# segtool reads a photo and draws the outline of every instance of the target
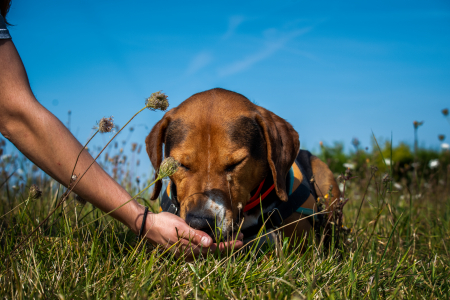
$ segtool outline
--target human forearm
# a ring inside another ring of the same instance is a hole
[[[0,41],[0,107],[0,132],[7,138],[25,155],[48,174],[64,185],[68,186],[76,159],[83,146],[76,140],[62,123],[39,103],[34,97],[29,86],[25,70],[18,54],[12,42],[8,41]],[[131,198],[128,193],[102,170],[98,164],[94,163],[88,172],[73,190],[79,195],[104,211],[108,212],[118,207]],[[134,200],[122,208],[111,214],[133,229],[139,208]],[[84,150],[75,168],[75,174],[83,173],[93,161],[92,157]]]

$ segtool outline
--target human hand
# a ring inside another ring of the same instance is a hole
[[[204,232],[191,228],[182,218],[167,212],[160,212],[162,213],[148,215],[145,228],[146,236],[153,244],[159,244],[167,248],[168,248],[178,242],[180,244],[174,246],[174,249],[178,255],[185,255],[185,258],[189,260],[200,255],[205,255],[209,252],[214,252],[218,249],[222,252],[229,251],[233,249],[237,249],[243,247],[243,234],[239,233],[237,237],[233,236],[231,240],[224,242],[214,243],[211,237]]]

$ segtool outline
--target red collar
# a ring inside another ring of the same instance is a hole
[[[265,180],[266,179],[264,179],[259,186],[256,192],[245,206],[243,210],[245,212],[253,208],[261,202],[264,198],[268,196],[270,192],[275,188],[274,184],[270,187],[269,188],[265,193],[261,195],[260,193],[264,184]]]

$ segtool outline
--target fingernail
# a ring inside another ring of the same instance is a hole
[[[202,247],[203,246],[208,247],[210,244],[211,243],[211,239],[208,237],[207,236],[203,236],[201,240]]]

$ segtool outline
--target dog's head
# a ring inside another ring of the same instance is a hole
[[[268,176],[272,175],[277,196],[282,200],[286,201],[288,197],[286,190],[286,176],[297,155],[300,146],[298,134],[288,122],[269,111],[254,104],[240,94],[222,89],[213,89],[192,96],[166,113],[162,119],[155,125],[146,139],[146,148],[154,169],[159,169],[163,156],[163,143],[165,157],[171,156],[181,163],[181,167],[170,179],[174,183],[180,207],[180,215],[192,227],[209,232],[209,228],[219,227],[225,235],[229,233],[238,220],[241,208],[249,201],[252,191]],[[151,199],[154,200],[159,196],[162,186],[161,182],[156,182]]]

